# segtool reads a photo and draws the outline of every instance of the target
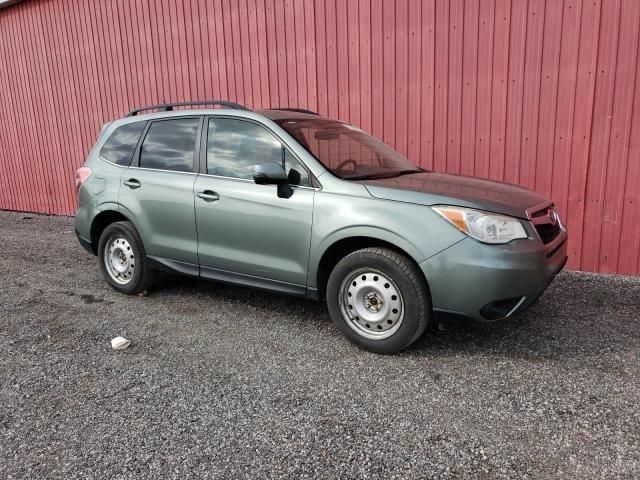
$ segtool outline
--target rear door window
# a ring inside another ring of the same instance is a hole
[[[110,162],[123,166],[129,166],[141,134],[145,128],[146,122],[142,121],[124,125],[117,128],[106,141],[100,152],[101,157]]]
[[[139,167],[143,168],[187,172],[193,172],[194,156],[199,120],[198,118],[180,118],[168,120],[156,121],[151,124],[141,146]]]

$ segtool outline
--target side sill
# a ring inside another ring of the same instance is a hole
[[[153,269],[160,270],[172,273],[178,273],[184,275],[198,277],[199,275],[199,269],[198,265],[168,259],[160,257],[151,256],[147,256],[147,258],[150,262]]]
[[[305,286],[244,274],[211,268],[154,256],[147,256],[153,269],[195,277],[200,277],[204,279],[217,281],[230,284],[255,288],[297,296],[305,296],[313,299],[317,299],[317,290],[313,289],[307,290]]]
[[[317,288],[308,288],[307,287],[305,296],[310,299],[315,300],[320,300],[320,296]]]
[[[240,285],[266,290],[274,291],[297,296],[305,296],[307,288],[303,285],[294,284],[250,275],[226,271],[208,267],[200,266],[200,276],[203,278],[218,281],[225,283]]]

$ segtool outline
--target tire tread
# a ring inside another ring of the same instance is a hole
[[[415,263],[400,252],[384,247],[367,247],[351,253],[342,258],[336,267],[344,262],[350,262],[357,259],[365,259],[374,256],[382,257],[391,262],[400,270],[414,287],[415,294],[415,299],[418,311],[417,320],[417,327],[411,337],[400,346],[391,350],[386,350],[383,348],[375,349],[380,353],[390,353],[404,349],[408,347],[423,335],[428,326],[431,315],[431,301],[428,287],[422,274]],[[329,282],[331,284],[331,275]]]
[[[122,293],[133,295],[150,289],[153,283],[153,273],[146,256],[146,252],[141,238],[135,226],[130,221],[119,221],[111,224],[106,227],[103,232],[100,239],[98,252],[101,269],[110,286]],[[139,281],[134,285],[118,285],[112,282],[105,270],[103,255],[104,244],[103,237],[110,234],[110,232],[114,227],[122,229],[132,238],[136,245],[135,246],[138,250],[140,259],[137,261],[140,271]]]

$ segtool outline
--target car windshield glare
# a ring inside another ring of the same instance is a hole
[[[289,133],[333,174],[340,178],[350,180],[381,178],[386,178],[423,171],[406,158],[387,145],[360,129],[349,124],[334,120],[320,118],[308,119],[290,119],[278,120],[277,123]]]

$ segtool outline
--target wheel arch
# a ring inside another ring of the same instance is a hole
[[[346,256],[353,252],[364,248],[375,247],[381,247],[393,250],[405,256],[415,264],[422,275],[425,282],[428,287],[428,282],[419,266],[419,262],[422,260],[415,250],[408,244],[379,236],[353,234],[336,239],[324,249],[317,263],[315,270],[311,277],[316,280],[317,297],[322,299],[325,295],[327,282],[332,271],[339,261]]]
[[[107,226],[115,222],[122,221],[127,221],[131,222],[131,219],[120,211],[115,207],[108,207],[107,209],[103,210],[95,216],[91,224],[90,231],[90,235],[91,247],[95,255],[97,255],[99,239],[102,233]]]

